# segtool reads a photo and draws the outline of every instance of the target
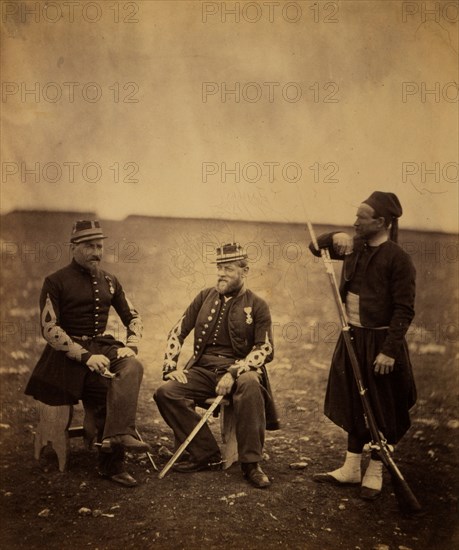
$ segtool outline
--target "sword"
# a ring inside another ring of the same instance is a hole
[[[215,410],[220,404],[224,397],[224,395],[218,395],[212,404],[202,417],[198,423],[188,436],[179,447],[174,454],[170,459],[158,476],[160,480],[165,476],[178,459],[183,453],[189,444]]]

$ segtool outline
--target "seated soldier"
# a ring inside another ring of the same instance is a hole
[[[98,221],[76,221],[71,237],[72,262],[66,267],[48,276],[44,282],[40,298],[40,316],[42,332],[47,344],[29,380],[25,393],[49,405],[75,404],[81,399],[86,409],[92,409],[102,442],[99,458],[99,474],[124,486],[134,486],[138,483],[124,468],[125,449],[131,452],[145,452],[150,448],[137,438],[135,424],[138,396],[144,369],[136,357],[138,343],[141,337],[142,323],[139,315],[125,294],[122,286],[115,276],[98,268],[103,254],[103,234]],[[117,341],[113,336],[105,334],[109,311],[112,305],[127,328],[127,344]]]
[[[270,311],[265,301],[244,286],[244,282],[249,270],[247,259],[239,244],[227,244],[217,250],[217,270],[218,278],[216,287],[208,288],[198,294],[169,334],[163,372],[164,384],[158,388],[154,396],[161,414],[173,431],[178,442],[182,443],[201,419],[194,405],[217,395],[231,396],[234,409],[239,458],[244,477],[257,488],[267,488],[271,482],[260,466],[263,456],[265,429],[279,429],[265,366],[273,357],[273,346]],[[204,425],[188,446],[189,460],[175,465],[174,469],[179,472],[192,472],[221,467],[221,457],[218,445],[208,426]],[[184,370],[177,370],[177,363],[183,341],[194,328],[194,353]]]

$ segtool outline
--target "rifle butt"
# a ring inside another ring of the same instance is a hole
[[[383,449],[380,455],[382,462],[390,473],[395,495],[402,513],[409,514],[420,512],[422,508],[419,502],[399,469],[393,460],[392,457],[387,449],[383,447]]]
[[[392,475],[392,481],[394,489],[395,494],[399,505],[400,511],[405,514],[411,514],[420,512],[422,508],[419,502],[404,478],[400,479],[397,475]]]

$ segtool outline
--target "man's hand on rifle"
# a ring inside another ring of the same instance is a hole
[[[219,381],[216,387],[216,391],[217,395],[226,395],[230,393],[234,383],[234,379],[231,373],[226,373]]]
[[[395,359],[388,356],[382,353],[379,353],[376,358],[373,364],[374,366],[374,370],[375,374],[380,375],[388,374],[392,372],[394,367]]]
[[[354,242],[351,236],[343,232],[340,232],[333,235],[333,248],[336,254],[342,256],[346,255],[351,254],[353,250],[353,246]]]

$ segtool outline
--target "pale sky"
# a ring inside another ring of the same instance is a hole
[[[458,227],[458,17],[448,2],[438,2],[438,16],[427,16],[420,10],[407,13],[406,2],[361,1],[321,2],[239,2],[235,14],[223,12],[232,2],[144,1],[126,3],[96,2],[84,12],[84,3],[76,3],[72,14],[62,1],[32,12],[37,2],[2,3],[2,166],[1,213],[16,209],[93,210],[102,218],[120,219],[130,214],[299,222],[309,217],[316,222],[352,224],[357,205],[375,190],[396,192],[405,210],[400,227],[456,232]]]

